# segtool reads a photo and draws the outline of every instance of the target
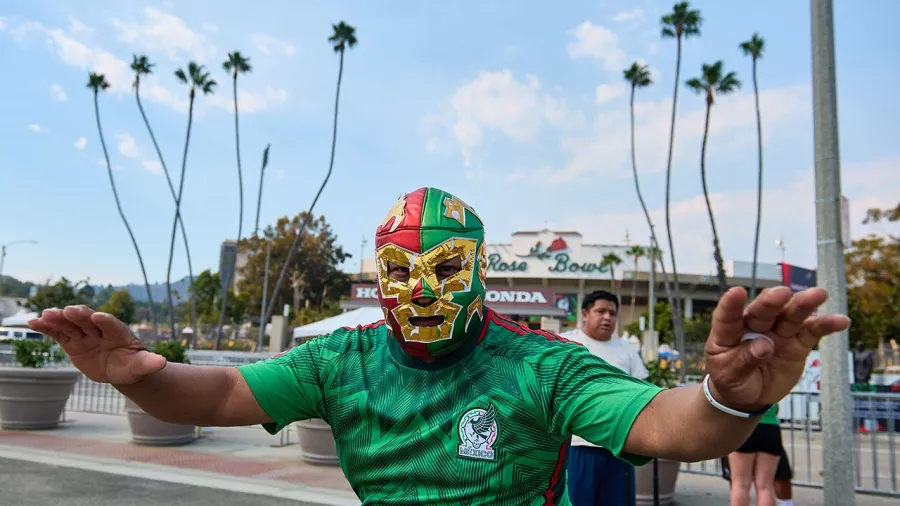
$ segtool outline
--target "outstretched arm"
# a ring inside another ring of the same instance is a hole
[[[825,290],[814,288],[792,296],[787,287],[764,290],[745,310],[746,294],[743,289],[732,289],[722,297],[714,313],[712,330],[706,345],[706,368],[710,378],[710,393],[717,402],[731,409],[747,413],[757,412],[787,396],[802,374],[809,353],[822,337],[849,328],[849,319],[841,315],[811,315],[828,298]],[[724,456],[738,448],[749,437],[760,417],[744,418],[727,413],[715,407],[706,397],[701,384],[664,391],[655,396],[635,419],[622,450],[626,453],[657,457],[686,462],[694,462]],[[746,333],[758,333],[766,337],[741,342]]]
[[[271,422],[271,418],[261,407],[238,369],[226,367],[202,367],[169,363],[160,355],[149,352],[121,321],[108,314],[95,312],[86,306],[70,306],[63,310],[53,309],[44,310],[40,318],[29,321],[29,327],[52,338],[65,350],[73,365],[94,381],[111,384],[153,417],[168,422],[215,426],[242,425]]]

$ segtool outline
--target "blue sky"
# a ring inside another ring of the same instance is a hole
[[[3,273],[35,281],[61,276],[101,283],[138,282],[141,276],[131,243],[115,209],[94,120],[92,98],[85,86],[89,70],[103,71],[114,86],[100,100],[104,131],[124,209],[135,231],[152,281],[164,280],[174,206],[130,90],[132,53],[146,53],[156,64],[156,77],[142,84],[143,101],[173,177],[179,174],[185,132],[187,89],[176,81],[172,72],[192,58],[206,65],[220,84],[214,96],[198,98],[187,168],[183,209],[196,271],[217,266],[220,241],[236,234],[238,210],[230,79],[220,67],[228,51],[238,49],[250,57],[254,72],[240,78],[242,151],[245,176],[245,236],[253,226],[261,151],[272,144],[261,218],[263,225],[306,209],[327,169],[338,59],[327,42],[332,23],[344,20],[356,27],[360,44],[346,56],[335,172],[318,206],[353,257],[345,268],[357,270],[360,246],[398,194],[429,184],[454,192],[476,208],[487,223],[490,242],[504,242],[512,232],[546,227],[579,230],[588,242],[621,243],[627,231],[636,242],[649,235],[633,190],[628,141],[628,96],[621,70],[637,59],[651,65],[656,84],[639,92],[636,105],[638,156],[643,188],[659,232],[663,232],[664,171],[675,64],[675,42],[659,38],[659,18],[673,2],[575,1],[550,6],[547,2],[423,2],[415,1],[322,3],[260,0],[250,8],[229,0],[217,2],[96,1],[88,8],[67,2],[20,2],[0,8],[0,49],[9,78],[0,82],[0,183],[8,204],[0,224],[0,243],[26,239],[40,244],[10,247]],[[749,60],[736,47],[756,30],[767,40],[767,52],[759,65],[766,171],[761,261],[779,261],[774,240],[786,238],[788,262],[815,267],[815,250],[809,2],[692,2],[705,18],[702,37],[685,43],[681,81],[699,74],[700,64],[720,59],[745,82],[742,92],[720,98],[713,110],[707,169],[726,259],[751,259],[755,213],[756,131]],[[857,223],[867,207],[895,205],[900,191],[898,130],[897,67],[891,64],[900,42],[892,23],[900,12],[900,2],[871,0],[862,10],[842,1],[835,6],[843,190],[850,199],[853,237],[873,231]],[[681,271],[711,273],[711,240],[700,187],[699,166],[704,100],[680,87],[673,192],[676,251]],[[182,255],[176,254],[174,277],[188,273]]]

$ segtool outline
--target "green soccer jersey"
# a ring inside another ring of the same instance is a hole
[[[432,364],[416,361],[403,352],[383,322],[353,329],[345,328],[317,338],[271,359],[239,368],[258,402],[275,423],[264,426],[272,435],[294,421],[321,417],[331,426],[343,472],[363,504],[394,505],[446,504],[537,505],[568,505],[565,470],[571,435],[578,435],[635,464],[642,465],[650,459],[622,453],[625,439],[637,415],[661,389],[628,375],[588,352],[585,348],[546,331],[532,331],[488,309],[484,328],[479,339]]]

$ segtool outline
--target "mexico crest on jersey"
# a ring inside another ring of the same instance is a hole
[[[458,426],[460,441],[458,452],[459,456],[473,459],[494,460],[495,456],[495,450],[494,446],[498,435],[498,427],[496,419],[496,411],[494,405],[490,404],[488,409],[474,408],[465,412],[460,419]]]

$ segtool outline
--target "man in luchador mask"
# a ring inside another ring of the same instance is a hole
[[[363,504],[460,504],[477,505],[568,504],[565,472],[571,436],[576,435],[605,448],[622,459],[641,466],[654,457],[690,462],[721,457],[741,446],[771,404],[783,398],[800,378],[809,350],[824,336],[850,326],[847,317],[812,313],[827,299],[824,291],[816,288],[792,295],[788,288],[767,289],[745,309],[746,291],[734,288],[720,299],[706,347],[707,378],[700,384],[664,390],[628,375],[577,345],[550,332],[530,330],[485,306],[484,224],[471,207],[455,196],[435,188],[421,188],[398,199],[376,229],[377,288],[385,319],[363,327],[338,329],[266,361],[239,367],[200,367],[171,363],[149,351],[115,317],[80,306],[48,310],[28,325],[60,342],[74,365],[94,381],[110,383],[154,417],[168,422],[218,426],[262,424],[272,435],[298,419],[323,418],[331,427],[344,473]]]

